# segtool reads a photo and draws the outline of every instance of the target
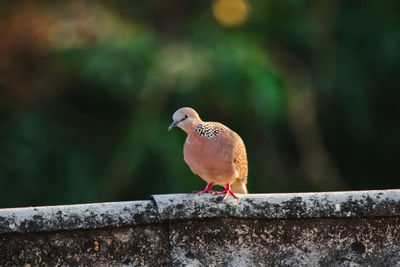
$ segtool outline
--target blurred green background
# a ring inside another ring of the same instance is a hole
[[[356,1],[246,0],[94,1],[67,1],[0,1],[0,207],[81,203],[89,202],[148,199],[151,194],[188,192],[203,189],[205,182],[193,175],[183,160],[184,132],[177,129],[167,133],[173,111],[184,106],[194,107],[204,120],[222,122],[240,134],[247,147],[249,162],[249,191],[253,193],[400,188],[398,165],[400,161],[400,1]]]

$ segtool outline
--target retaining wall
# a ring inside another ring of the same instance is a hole
[[[126,265],[169,266],[249,266],[261,265],[268,266],[400,266],[400,190],[385,190],[381,191],[355,191],[341,192],[239,195],[238,201],[230,197],[223,202],[222,196],[189,194],[155,195],[146,201],[139,201],[24,208],[0,209],[0,265]]]

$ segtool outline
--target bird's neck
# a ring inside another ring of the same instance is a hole
[[[179,126],[180,128],[188,134],[188,136],[191,136],[196,133],[195,132],[196,126],[203,122],[202,121],[197,119],[196,120],[192,120],[189,122]]]
[[[197,124],[193,125],[193,126],[190,130],[186,131],[187,135],[187,139],[186,142],[191,145],[189,146],[195,147],[200,144],[201,144],[203,138],[200,136],[196,129],[196,127],[200,124],[204,122],[198,122]]]

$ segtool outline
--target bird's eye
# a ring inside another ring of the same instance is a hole
[[[182,121],[188,118],[188,115],[186,113],[183,118],[180,120]]]

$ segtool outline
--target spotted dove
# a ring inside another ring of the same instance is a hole
[[[208,193],[213,193],[224,194],[224,200],[230,195],[237,199],[234,193],[248,193],[246,188],[248,171],[247,156],[245,146],[242,140],[238,134],[219,122],[205,122],[201,120],[198,114],[194,109],[188,107],[184,107],[177,110],[173,115],[173,121],[168,130],[176,126],[180,128],[188,134],[184,146],[184,160],[189,166],[193,173],[197,175],[207,182],[207,186],[204,190],[194,192],[199,194]],[[219,192],[212,190],[213,185],[218,185],[225,186],[225,190]]]

